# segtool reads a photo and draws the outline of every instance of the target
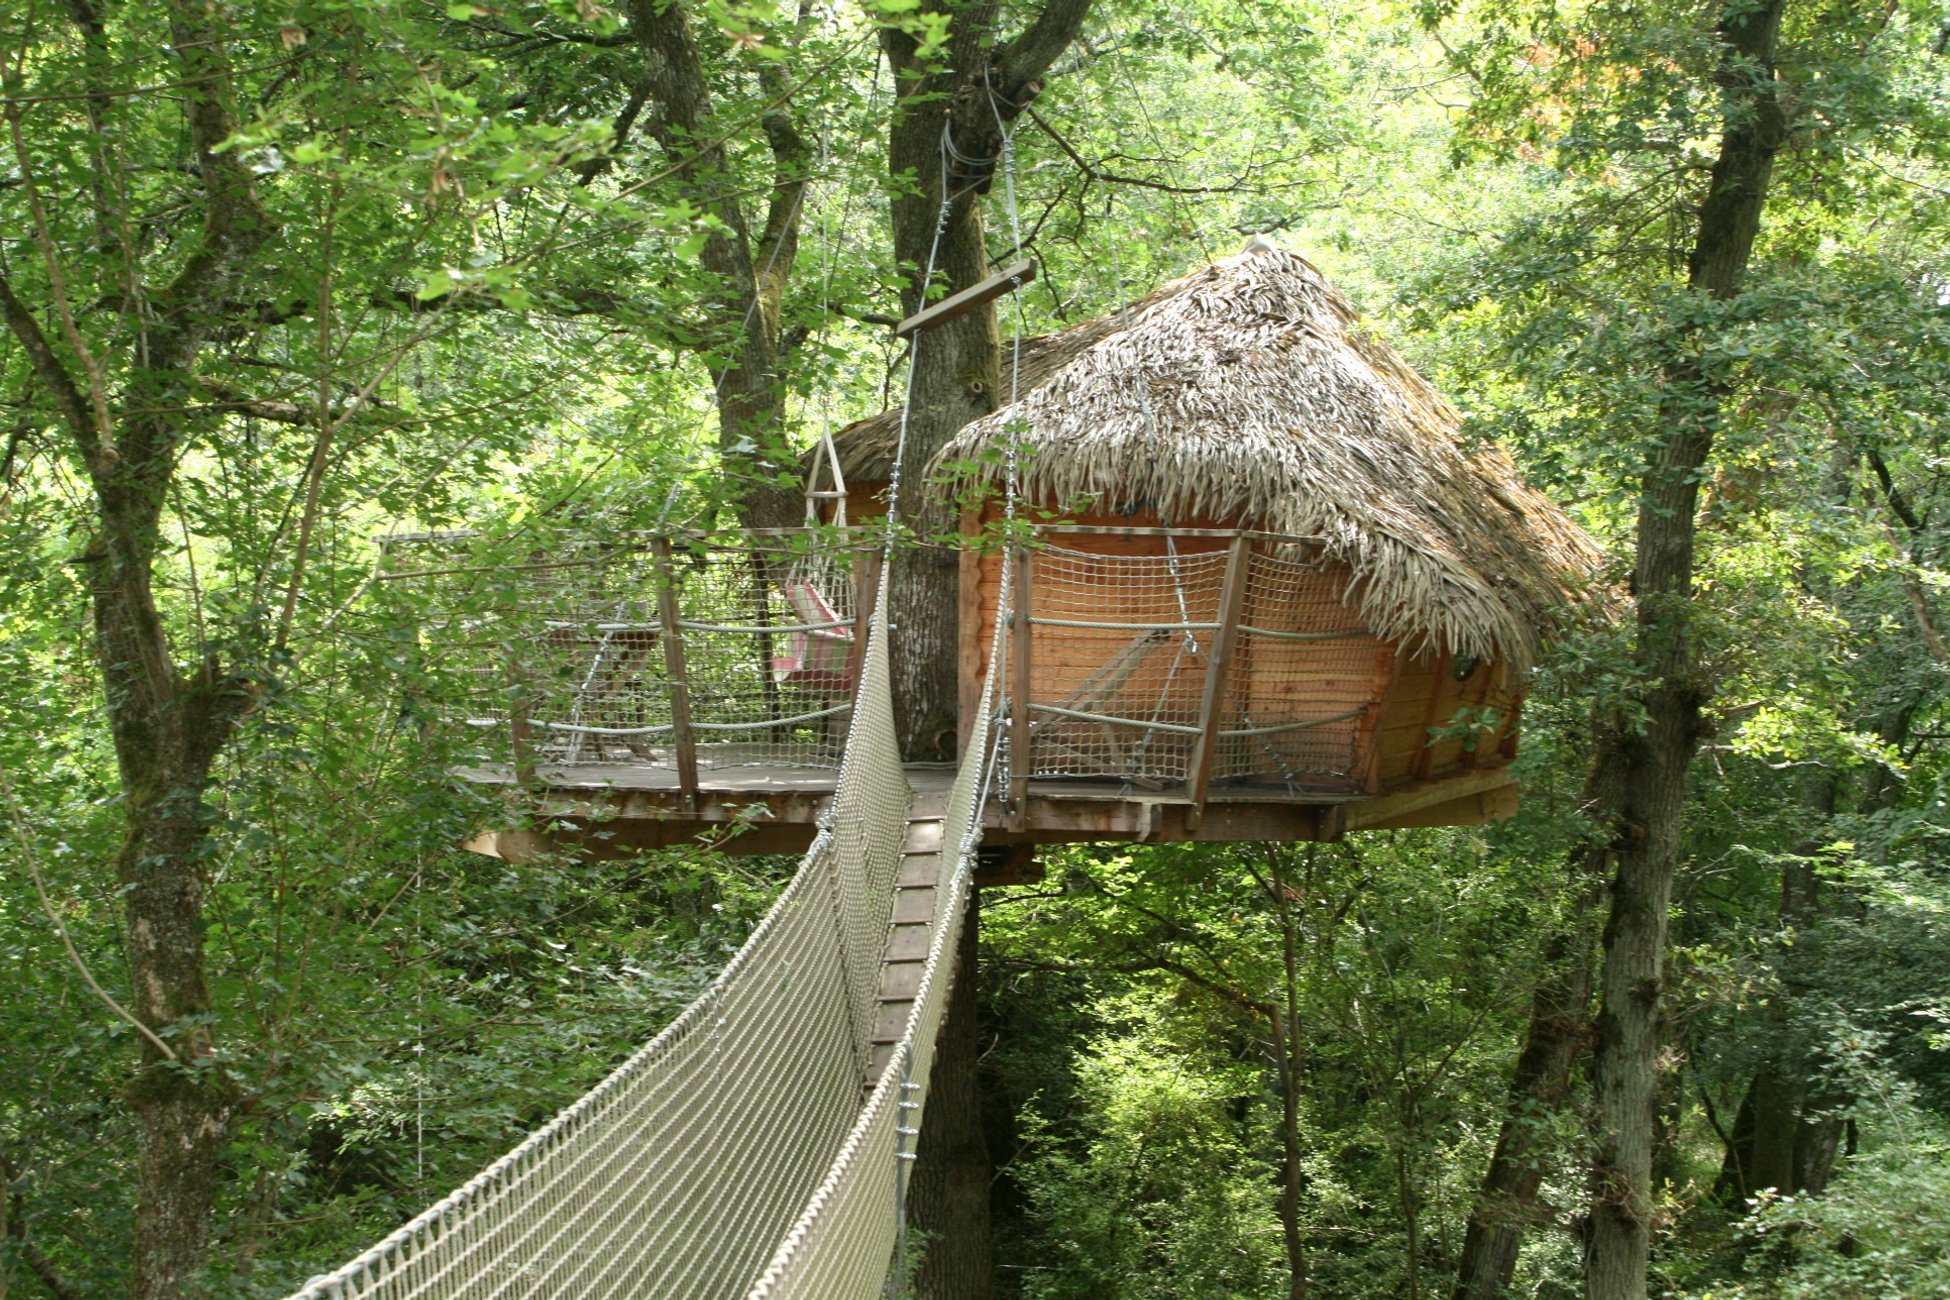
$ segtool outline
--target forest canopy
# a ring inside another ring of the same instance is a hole
[[[1332,844],[1069,846],[1045,852],[1041,882],[982,891],[975,1069],[991,1240],[934,1232],[927,1297],[1862,1296],[1950,1294],[1950,752],[1946,722],[1950,353],[1950,22],[1922,0],[1602,0],[1392,5],[1186,0],[630,0],[431,4],[416,0],[0,0],[0,1139],[0,1296],[282,1296],[435,1200],[601,1078],[710,982],[792,872],[791,861],[692,849],[508,863],[457,847],[507,808],[455,774],[468,747],[423,590],[381,580],[390,536],[465,536],[484,566],[658,528],[731,532],[801,519],[803,456],[831,429],[908,402],[916,465],[1001,399],[1000,349],[1112,310],[1261,236],[1312,259],[1465,415],[1605,546],[1618,615],[1566,636],[1529,678],[1518,816],[1495,827],[1363,832]],[[896,608],[951,608],[953,510],[911,475]],[[941,628],[918,618],[894,665],[909,758],[945,744]],[[1026,255],[1036,281],[932,339],[913,369],[896,321]]]

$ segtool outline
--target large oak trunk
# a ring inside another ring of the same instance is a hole
[[[896,256],[917,271],[902,293],[905,311],[915,313],[937,292],[953,294],[985,279],[989,262],[978,201],[1003,150],[1001,133],[1040,91],[1042,75],[1079,32],[1091,0],[1046,0],[1025,30],[1004,44],[997,41],[998,6],[991,0],[960,6],[924,6],[948,14],[952,26],[944,49],[923,63],[913,34],[883,26],[881,43],[902,91],[889,132],[889,172],[897,187],[891,210]],[[889,587],[890,649],[897,734],[906,761],[953,759],[958,725],[958,558],[941,540],[959,526],[960,508],[924,483],[928,462],[965,423],[995,409],[1001,357],[994,308],[990,305],[916,335],[902,451],[893,476],[896,510],[916,539],[895,550]],[[919,1289],[923,1300],[985,1300],[990,1292],[989,1199],[992,1171],[980,1119],[980,1091],[976,1078],[977,914],[972,901],[962,941],[960,971],[937,1046],[910,1206],[913,1223],[931,1242]]]
[[[1690,325],[1674,337],[1663,372],[1658,424],[1662,436],[1642,481],[1637,523],[1635,672],[1641,684],[1637,725],[1616,725],[1601,740],[1594,766],[1593,815],[1615,851],[1596,1029],[1593,1077],[1596,1100],[1592,1194],[1586,1229],[1585,1277],[1591,1300],[1644,1300],[1655,1209],[1652,1170],[1667,926],[1687,778],[1700,737],[1705,688],[1697,678],[1691,607],[1699,486],[1727,394],[1725,381],[1704,373]],[[1774,157],[1786,137],[1784,116],[1776,98],[1773,61],[1784,0],[1767,0],[1757,7],[1729,2],[1722,17],[1724,113],[1721,147],[1699,213],[1688,278],[1691,290],[1715,301],[1730,300],[1741,287],[1758,229]]]
[[[1452,1300],[1499,1300],[1510,1286],[1524,1232],[1543,1218],[1539,1194],[1552,1157],[1549,1124],[1569,1094],[1573,1067],[1588,1040],[1587,1030],[1593,979],[1594,946],[1587,919],[1598,900],[1592,887],[1594,865],[1589,859],[1600,854],[1578,853],[1575,861],[1585,882],[1579,889],[1572,915],[1546,946],[1543,972],[1535,987],[1523,1044],[1512,1075],[1504,1120],[1468,1222]]]

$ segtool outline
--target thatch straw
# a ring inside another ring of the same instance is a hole
[[[1348,564],[1356,578],[1348,597],[1382,637],[1497,659],[1520,671],[1532,663],[1568,607],[1586,602],[1601,553],[1565,513],[1525,484],[1507,455],[1493,448],[1462,446],[1457,411],[1390,348],[1363,331],[1352,308],[1311,264],[1297,255],[1260,247],[1169,284],[1133,306],[1025,345],[1019,401],[967,426],[942,450],[938,463],[974,461],[1019,419],[1025,498],[1065,506],[1087,499],[1103,510],[1144,503],[1168,519],[1206,518],[1325,539],[1327,554]],[[898,411],[853,424],[835,437],[848,480],[885,480]],[[1002,470],[988,457],[977,474],[993,487]]]

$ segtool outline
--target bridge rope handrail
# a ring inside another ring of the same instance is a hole
[[[911,794],[898,753],[892,713],[884,571],[832,808],[793,879],[739,951],[690,1006],[600,1083],[476,1176],[342,1267],[309,1281],[292,1300],[432,1300],[436,1297],[673,1297],[735,1300],[748,1294],[817,1199],[859,1132],[879,976]],[[891,1204],[880,1200],[876,1240],[886,1239],[875,1279],[885,1274],[896,1232]],[[942,929],[960,910],[938,906],[934,952],[943,948]],[[937,991],[914,1003],[922,1015],[941,1000]],[[902,1079],[877,1090],[926,1080],[911,1068]],[[854,1232],[841,1238],[857,1249],[866,1240]]]

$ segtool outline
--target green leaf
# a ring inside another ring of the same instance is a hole
[[[416,292],[415,297],[423,301],[440,298],[453,291],[457,277],[451,268],[434,268],[424,273],[420,287]]]

